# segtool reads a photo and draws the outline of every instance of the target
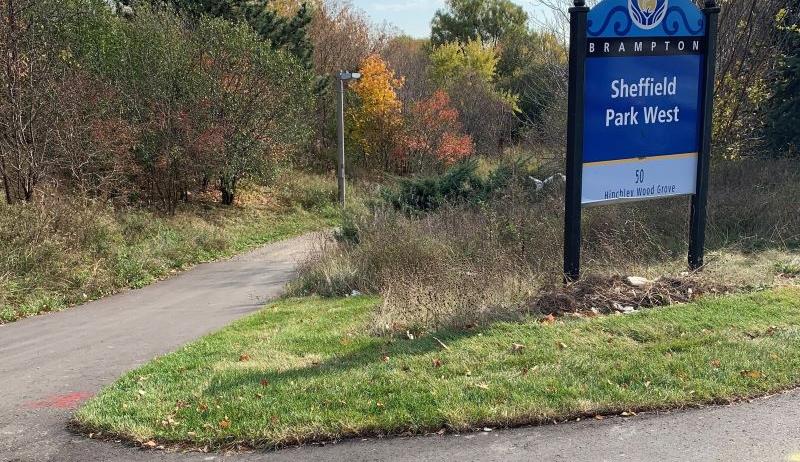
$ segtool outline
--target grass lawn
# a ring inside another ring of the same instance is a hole
[[[79,410],[75,419],[88,431],[110,433],[130,440],[218,447],[240,444],[266,447],[359,435],[433,431],[443,428],[454,430],[536,423],[586,416],[679,407],[732,400],[776,391],[800,384],[800,289],[785,288],[750,295],[704,300],[693,304],[651,310],[632,315],[552,322],[502,323],[463,332],[444,331],[414,339],[369,336],[373,309],[379,300],[369,297],[338,299],[303,298],[282,300],[247,318],[125,375]]]

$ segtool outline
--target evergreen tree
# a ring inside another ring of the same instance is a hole
[[[286,42],[285,46],[289,52],[296,56],[305,67],[310,70],[313,66],[313,46],[308,37],[308,29],[312,20],[312,13],[305,2],[303,3],[297,13],[284,27],[283,38]]]
[[[295,15],[288,19],[278,14],[271,4],[272,0],[150,0],[155,4],[170,4],[180,11],[184,11],[194,16],[204,15],[221,18],[232,21],[242,20],[247,22],[258,34],[262,38],[270,41],[272,48],[278,50],[284,50],[296,57],[307,70],[312,68],[313,46],[308,36],[308,27],[312,20],[312,12],[304,2]]]
[[[778,32],[786,36],[785,45],[779,61],[779,65],[773,93],[768,103],[766,133],[767,145],[777,153],[800,156],[800,88],[800,0],[794,0],[791,6],[782,12],[778,20]]]

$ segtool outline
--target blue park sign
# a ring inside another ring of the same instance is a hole
[[[703,81],[702,65],[705,48],[704,15],[688,0],[604,0],[588,12],[587,29],[584,98],[584,131],[582,204],[593,204],[692,194],[696,192],[697,160],[700,145],[701,96]]]
[[[717,23],[720,10],[715,0],[703,0],[704,8],[700,9],[690,0],[603,0],[590,9],[584,0],[575,0],[570,12],[569,85],[564,246],[564,274],[567,281],[576,280],[580,273],[581,215],[583,206],[687,195],[691,195],[689,254],[689,267],[698,270],[703,264],[709,160],[710,152]]]

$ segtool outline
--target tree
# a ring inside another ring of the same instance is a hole
[[[430,54],[431,68],[431,78],[438,85],[444,87],[450,86],[455,81],[461,80],[467,74],[482,81],[492,83],[495,78],[496,70],[499,59],[493,47],[486,46],[479,40],[471,40],[465,43],[451,42],[436,47]]]
[[[766,137],[767,145],[777,153],[792,155],[800,155],[800,128],[797,123],[800,119],[800,2],[795,0],[793,5],[789,8],[782,10],[777,19],[777,33],[786,36],[785,46],[778,63],[778,69],[774,85],[774,90],[767,104],[767,116]]]
[[[59,105],[57,89],[69,81],[69,71],[50,42],[61,18],[58,3],[46,0],[0,0],[0,87],[2,94],[0,101],[0,176],[2,180],[6,202],[30,201],[33,197],[36,187],[42,180],[53,157],[54,127]]]
[[[414,101],[418,101],[432,95],[436,88],[431,79],[429,73],[430,68],[429,43],[428,39],[417,39],[406,36],[393,37],[382,50],[381,55],[396,73],[404,77],[404,84],[398,91],[398,95],[403,105],[404,109],[411,106]]]
[[[206,90],[202,99],[203,106],[211,117],[194,144],[195,150],[212,149],[213,159],[209,166],[210,173],[217,177],[223,205],[230,205],[234,203],[239,184],[246,179],[267,180],[279,164],[306,144],[310,131],[308,120],[311,106],[311,73],[303,68],[294,57],[282,51],[273,50],[245,25],[231,23],[217,19],[203,19],[200,24],[195,40],[200,51],[201,72]]]
[[[724,2],[719,21],[716,82],[714,96],[714,139],[718,141],[719,151],[732,158],[753,151],[761,146],[765,120],[764,113],[765,105],[770,94],[769,88],[775,64],[787,38],[786,34],[776,33],[775,20],[780,11],[795,0],[739,0]]]
[[[358,100],[358,105],[348,110],[348,118],[352,135],[358,144],[366,167],[389,170],[392,158],[395,154],[396,142],[402,123],[400,102],[397,95],[397,89],[403,85],[403,79],[396,77],[394,73],[376,53],[367,57],[361,67],[362,78],[353,85],[353,90]]]
[[[193,149],[195,140],[202,134],[209,122],[208,106],[203,100],[204,89],[196,60],[190,58],[199,54],[189,30],[185,28],[182,20],[170,11],[150,8],[140,4],[133,21],[118,21],[118,31],[98,58],[104,60],[105,79],[125,93],[123,115],[138,128],[138,135],[133,153],[137,169],[132,172],[145,197],[154,199],[163,211],[174,214],[180,201],[203,177],[213,152]]]
[[[554,33],[529,30],[518,30],[506,35],[500,46],[500,59],[497,67],[498,83],[499,87],[519,97],[519,115],[523,126],[538,125],[542,120],[543,114],[550,103],[556,99],[566,97],[565,91],[567,62],[567,48]]]
[[[333,80],[332,76],[342,70],[357,70],[369,55],[379,52],[385,40],[385,33],[372,27],[367,16],[362,12],[354,8],[351,3],[327,0],[313,9],[313,19],[309,27],[309,36],[313,46],[314,73],[325,78],[324,84],[327,91],[317,93],[315,149],[308,161],[310,163],[319,163],[322,159],[330,161],[335,157],[331,156],[325,158],[321,154],[332,153],[332,148],[336,142],[336,91],[330,91],[330,84]]]
[[[312,20],[312,14],[306,3],[302,3],[294,16],[287,18],[279,14],[267,0],[260,0],[255,2],[248,2],[238,7],[242,12],[245,19],[262,38],[269,40],[273,48],[285,50],[293,55],[308,69],[312,69],[313,65],[312,57],[313,47],[308,35],[308,28]]]
[[[166,2],[181,11],[186,11],[197,17],[205,15],[224,19],[230,21],[245,21],[264,39],[269,41],[274,49],[283,49],[296,56],[308,69],[312,68],[312,55],[313,47],[308,36],[308,27],[312,20],[312,11],[307,2],[300,2],[284,0],[166,0]],[[163,4],[165,0],[151,0],[152,3]],[[286,14],[292,8],[294,14]]]
[[[496,48],[487,46],[476,39],[465,44],[449,43],[435,48],[431,54],[431,78],[439,86],[448,92],[467,132],[471,135],[477,150],[485,154],[494,154],[500,151],[506,138],[510,135],[515,123],[515,114],[518,110],[517,98],[514,94],[496,88],[498,58]]]
[[[451,100],[445,91],[438,90],[429,98],[413,104],[406,119],[404,134],[402,138],[403,150],[403,159],[406,165],[406,169],[421,171],[428,167],[446,167],[473,154],[474,146],[471,137],[463,133],[458,111],[452,107]]]
[[[479,40],[492,45],[497,45],[507,33],[526,27],[528,16],[522,7],[509,0],[447,0],[446,8],[438,10],[433,18],[431,40],[434,45],[439,45],[450,42],[459,42],[464,43],[475,40]]]

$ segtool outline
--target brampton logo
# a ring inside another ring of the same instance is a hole
[[[652,29],[658,26],[663,20],[666,15],[668,0],[628,0],[628,8],[630,16],[634,23],[641,29]]]

